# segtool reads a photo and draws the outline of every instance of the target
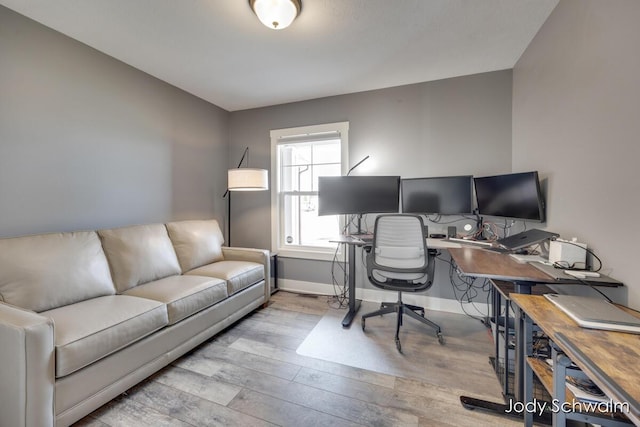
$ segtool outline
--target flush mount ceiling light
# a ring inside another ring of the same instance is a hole
[[[301,0],[249,0],[249,3],[252,9],[262,23],[269,28],[277,30],[283,29],[289,26],[301,11]]]

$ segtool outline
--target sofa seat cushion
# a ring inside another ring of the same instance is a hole
[[[110,266],[116,289],[119,294],[135,286],[181,273],[177,256],[164,224],[149,224],[103,230],[98,231],[106,255]]]
[[[50,318],[54,321],[56,376],[58,378],[68,375],[137,341],[168,324],[166,307],[163,303],[149,299],[120,295],[112,295],[87,300],[41,313],[42,315]]]
[[[214,262],[223,260],[222,247],[224,239],[217,220],[189,220],[187,221],[180,221],[170,222],[166,224],[167,230],[176,252],[182,271],[186,272],[195,268]]]
[[[223,280],[215,278],[189,275],[190,276],[173,276],[147,283],[126,291],[123,295],[127,295],[151,299],[166,304],[169,324],[173,324],[214,304],[226,298],[228,294],[226,284]]]
[[[241,290],[246,288],[253,284],[261,281],[265,278],[263,265],[257,263],[245,261],[220,261],[215,263],[209,264],[195,269],[188,272],[187,275],[193,275],[213,277],[225,280],[227,284],[228,295],[230,296]]]

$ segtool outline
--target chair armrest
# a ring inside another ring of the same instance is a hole
[[[54,367],[55,360],[54,347],[54,325],[52,320],[36,313],[0,302],[0,397],[0,425],[25,427],[32,426],[53,426],[55,422],[54,397],[55,378]]]
[[[251,248],[227,247],[222,247],[223,256],[225,260],[246,261],[259,263],[264,266],[265,282],[265,304],[269,301],[271,293],[271,278],[270,269],[271,261],[270,252],[267,250]]]

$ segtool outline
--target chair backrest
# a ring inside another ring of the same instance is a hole
[[[374,285],[385,289],[411,291],[417,291],[429,288],[433,282],[434,258],[428,253],[422,218],[416,215],[398,214],[389,214],[376,217],[372,248],[367,257],[367,272],[369,279]]]

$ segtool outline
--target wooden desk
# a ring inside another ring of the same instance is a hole
[[[496,325],[496,333],[494,334],[495,358],[494,362],[497,374],[502,374],[500,378],[502,385],[504,397],[514,394],[509,389],[510,384],[509,353],[509,330],[513,328],[509,320],[510,316],[510,298],[511,294],[515,294],[515,285],[511,282],[491,279],[492,289],[492,316]],[[531,288],[532,294],[541,295],[548,293],[556,293],[552,289],[545,285],[537,285]],[[503,341],[503,349],[500,348],[499,329],[500,319],[502,320],[504,340]],[[500,357],[501,351],[504,356],[501,372],[500,369]],[[502,306],[504,300],[504,315],[501,316]]]
[[[527,263],[521,263],[506,254],[470,247],[454,248],[448,250],[461,275],[472,277],[480,277],[511,282],[514,287],[513,292],[521,294],[531,294],[531,288],[539,283],[555,283],[555,280],[545,273]],[[520,317],[516,311],[514,328],[516,344],[515,355],[514,396],[517,401],[522,401],[524,389],[523,379],[524,357],[523,349],[524,344]],[[482,401],[462,396],[461,400],[463,405],[471,407],[478,406],[484,409],[496,408],[496,404]]]
[[[513,292],[518,293],[531,294],[531,287],[540,282],[544,283],[549,281],[549,276],[527,263],[520,263],[507,255],[474,247],[448,248],[452,261],[457,265],[459,273],[464,276],[485,278],[492,279],[492,283],[495,287],[495,280],[512,282],[514,287]],[[523,401],[524,388],[523,379],[524,355],[520,349],[525,347],[522,338],[520,317],[516,312],[514,330],[516,340],[513,395],[517,401]],[[465,396],[460,397],[462,405],[470,409],[479,408],[504,414],[508,407],[506,405]],[[509,376],[508,359],[508,350],[505,350],[505,377]],[[494,296],[493,305],[495,314],[498,290],[493,288]],[[494,368],[498,367],[499,345],[496,345],[496,364]],[[508,386],[506,381],[503,386],[507,385],[504,391],[508,391]],[[505,392],[504,398],[508,397]]]
[[[500,253],[473,247],[465,247],[461,248],[452,248],[448,250],[463,276],[481,277],[512,282],[516,284],[515,293],[531,293],[530,287],[539,284],[554,284],[558,285],[587,284],[595,286],[614,287],[622,286],[621,282],[603,275],[597,278],[591,278],[579,279],[568,276],[560,279],[553,277],[529,263],[523,263],[516,260],[507,254]]]
[[[620,402],[628,402],[630,411],[627,415],[636,425],[640,425],[640,336],[627,333],[587,329],[581,327],[544,297],[533,295],[511,295],[512,300],[528,319],[527,323],[532,322],[538,325],[547,336],[593,381],[603,390],[608,397]],[[532,368],[536,361],[526,365],[526,371],[524,375],[527,399],[532,399],[528,391],[532,380]],[[556,396],[559,390],[553,390],[552,396]],[[610,415],[606,418],[615,420],[616,416]],[[626,310],[639,317],[637,312]],[[561,375],[562,383],[565,375]]]
[[[516,285],[515,292],[520,293],[530,293],[530,287],[538,283],[552,283],[556,281],[548,275],[527,263],[520,263],[508,255],[472,247],[465,247],[461,248],[452,248],[448,250],[453,260],[459,268],[461,274],[465,276],[487,278],[512,282]]]
[[[472,247],[448,248],[452,260],[456,264],[461,275],[472,277],[480,277],[504,281],[512,282],[514,287],[511,295],[520,294],[531,294],[533,286],[540,284],[569,285],[586,283],[589,281],[577,279],[568,279],[559,281],[542,271],[527,263],[520,263],[508,255],[479,248]],[[527,344],[523,331],[526,325],[518,307],[515,307],[515,317],[514,328],[516,345],[515,352],[514,397],[519,402],[524,401],[524,393],[525,355]],[[472,407],[476,406],[485,409],[496,409],[501,410],[501,406],[491,402],[487,402],[462,396],[461,401],[465,406]],[[623,284],[614,280],[610,282],[601,280],[591,285],[606,286],[621,286]]]

